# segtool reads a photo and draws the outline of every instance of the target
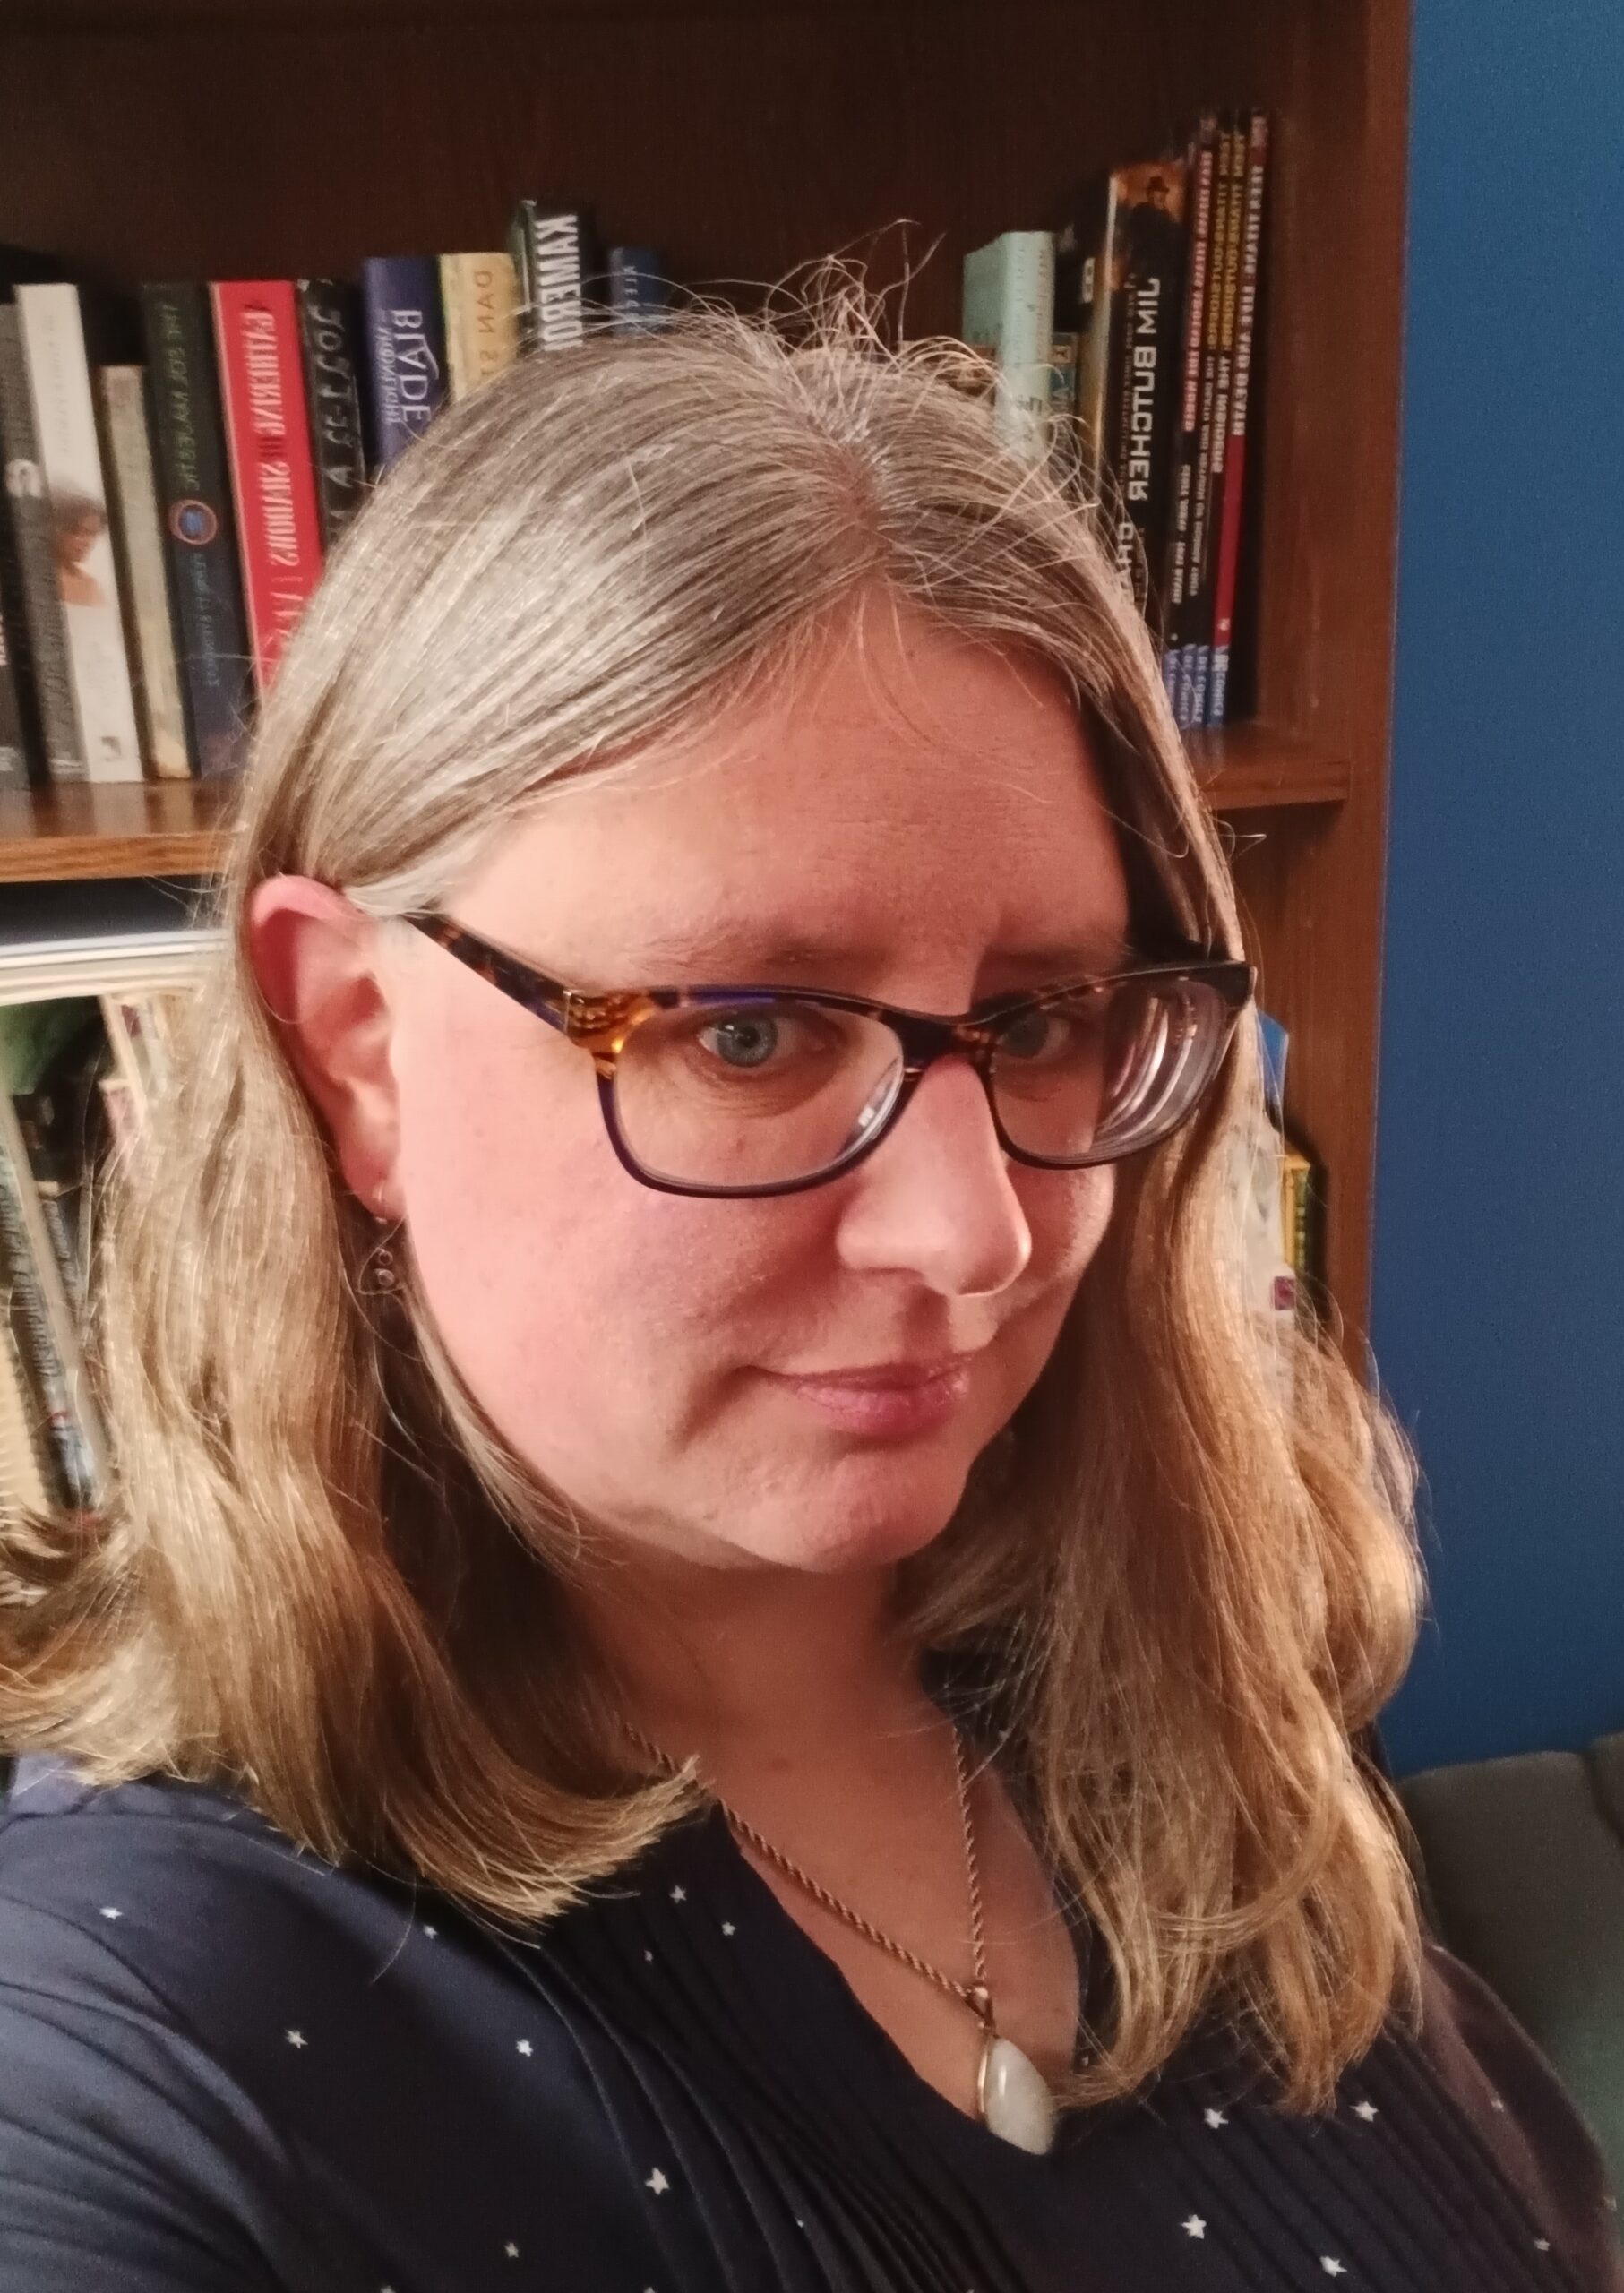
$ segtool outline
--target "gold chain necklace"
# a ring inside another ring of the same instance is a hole
[[[778,1869],[827,1910],[909,1969],[961,2001],[975,2014],[984,2034],[975,2089],[979,2115],[992,2133],[1038,2155],[1050,2151],[1056,2134],[1057,2111],[1052,2091],[1027,2054],[998,2032],[986,1972],[981,1886],[962,1739],[957,1725],[952,1727],[957,1794],[964,1838],[975,1980],[966,1985],[889,1937],[815,1880],[715,1791],[710,1793],[732,1828]],[[681,1773],[678,1764],[627,1721],[627,1733],[669,1773]]]

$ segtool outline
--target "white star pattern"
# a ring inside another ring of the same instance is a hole
[[[1347,2274],[1345,2264],[1334,2256],[1321,2256],[1320,2265],[1324,2272],[1334,2277]]]
[[[663,2170],[657,2167],[651,2172],[646,2182],[646,2186],[657,2195],[663,2194],[671,2186]]]
[[[532,2043],[528,2040],[521,2039],[516,2042],[516,2049],[519,2054],[525,2057],[532,2056],[533,2050]]]
[[[645,1962],[652,1963],[654,1956],[652,1949],[645,1948],[643,1954]]]
[[[1215,2130],[1229,2123],[1226,2115],[1222,2109],[1209,2107],[1204,2113],[1205,2121],[1208,2127]]]
[[[674,1903],[680,1904],[686,1901],[686,1891],[681,1885],[675,1885],[670,1892],[670,1899]]]
[[[1499,2111],[1505,2111],[1506,2105],[1502,2099],[1498,2096],[1491,2097],[1491,2107]]]
[[[437,1939],[437,1929],[433,1924],[425,1924],[421,1931],[427,1939]]]
[[[510,2240],[505,2245],[503,2250],[505,2257],[517,2259],[520,2255],[520,2249],[516,2242]]]
[[[301,2050],[308,2044],[302,2032],[295,2029],[290,2029],[286,2033],[287,2042],[296,2050]]]
[[[1545,2253],[1550,2250],[1550,2241],[1541,2237],[1534,2241],[1535,2249]]]
[[[1189,2236],[1194,2238],[1201,2238],[1205,2237],[1206,2222],[1199,2217],[1193,2214],[1185,2220],[1181,2226]]]
[[[1368,2123],[1373,2121],[1379,2114],[1378,2108],[1367,2100],[1353,2106],[1353,2114]]]
[[[116,1906],[103,1906],[100,1911],[100,1916],[109,1920],[116,1920],[122,1916],[122,1911]]]
[[[736,1932],[734,1923],[730,1921],[724,1921],[721,1925],[721,1933],[726,1937],[732,1937]]]

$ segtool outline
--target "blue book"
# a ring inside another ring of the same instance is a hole
[[[1277,1128],[1283,1127],[1284,1090],[1289,1038],[1287,1030],[1281,1023],[1267,1015],[1259,1007],[1256,1014],[1259,1031],[1266,1104],[1271,1118]]]
[[[371,458],[375,471],[386,469],[424,431],[447,396],[445,342],[436,259],[418,256],[386,256],[365,258],[360,270],[365,374],[365,400]]]
[[[608,250],[607,265],[611,331],[617,333],[641,333],[658,330],[667,324],[668,286],[657,250],[646,245],[614,245]]]

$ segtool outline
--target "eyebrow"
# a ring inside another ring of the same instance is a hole
[[[800,932],[781,936],[746,923],[725,921],[655,932],[641,942],[634,966],[649,984],[675,983],[666,975],[702,966],[709,980],[770,983],[810,975],[830,985],[839,975],[872,974],[884,961],[881,951],[845,940]],[[1054,982],[1123,968],[1146,958],[1130,940],[1110,927],[1082,927],[1065,940],[987,950],[982,968],[1014,974],[1025,981]]]

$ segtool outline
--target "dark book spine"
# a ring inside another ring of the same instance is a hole
[[[1227,709],[1228,675],[1241,540],[1248,408],[1261,242],[1262,218],[1268,144],[1267,114],[1254,110],[1248,124],[1234,332],[1234,353],[1218,539],[1210,677],[1205,720],[1211,726],[1224,722]]]
[[[520,341],[523,351],[569,347],[585,339],[590,303],[599,286],[590,211],[577,208],[547,208],[532,200],[520,201],[510,226],[510,248],[518,279]]]
[[[1202,118],[1190,146],[1183,321],[1181,341],[1178,421],[1173,455],[1164,575],[1165,616],[1162,666],[1164,686],[1176,714],[1181,657],[1188,635],[1188,594],[1192,503],[1199,425],[1201,355],[1217,136],[1216,115]]]
[[[1130,452],[1130,425],[1133,403],[1133,345],[1136,328],[1137,281],[1125,276],[1115,286],[1111,306],[1105,434],[1107,449],[1102,473],[1102,498],[1113,567],[1125,593],[1139,606],[1142,601],[1142,586],[1138,577],[1139,536],[1125,493]]]
[[[620,333],[641,333],[661,330],[668,322],[669,288],[657,251],[649,246],[615,245],[607,251],[608,296],[612,331]]]
[[[373,464],[382,473],[424,432],[447,395],[445,341],[436,262],[428,257],[368,257],[362,265],[361,292],[366,353],[367,395]]]
[[[78,1508],[95,1502],[95,1464],[73,1405],[67,1374],[55,1338],[30,1240],[21,1190],[22,1177],[13,1167],[4,1139],[0,1138],[0,1278],[14,1345],[34,1409],[48,1438],[56,1499]]]
[[[57,581],[49,497],[39,460],[20,317],[14,305],[0,305],[0,438],[4,444],[7,502],[47,768],[51,778],[83,779],[85,771]]]
[[[228,774],[241,762],[245,734],[253,703],[253,683],[235,520],[227,464],[208,286],[184,282],[143,286],[141,294],[156,470],[176,623],[176,648],[196,771],[206,777]]]
[[[1217,585],[1220,532],[1233,391],[1241,241],[1245,194],[1246,135],[1244,115],[1225,123],[1228,193],[1215,278],[1217,332],[1213,401],[1211,452],[1207,493],[1205,576],[1199,618],[1195,633],[1190,724],[1199,727],[1207,719]]]
[[[38,726],[37,707],[22,604],[21,579],[8,502],[0,494],[0,789],[25,789],[43,776],[43,751]]]
[[[352,284],[337,279],[306,279],[295,282],[322,545],[329,553],[360,507],[366,493],[366,468],[360,400],[361,339],[360,297]]]
[[[1210,644],[1212,468],[1216,441],[1215,422],[1220,329],[1220,284],[1224,246],[1236,187],[1232,172],[1233,147],[1226,121],[1218,122],[1214,189],[1205,283],[1196,456],[1192,488],[1185,605],[1175,711],[1181,728],[1189,729],[1205,721],[1205,683],[1201,662],[1203,647]]]

